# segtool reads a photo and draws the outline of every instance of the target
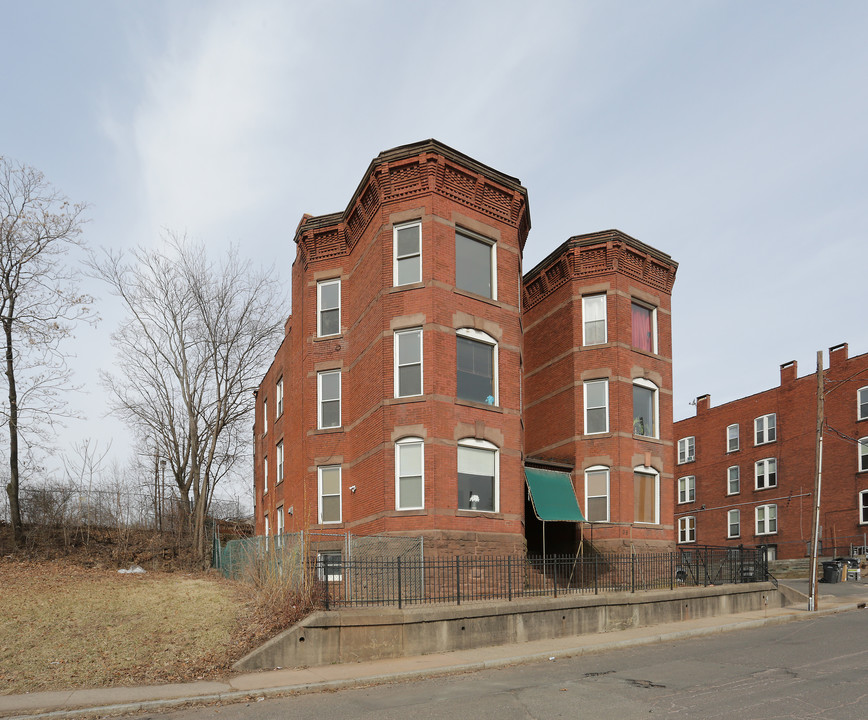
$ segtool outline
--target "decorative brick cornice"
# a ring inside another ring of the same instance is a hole
[[[613,273],[620,273],[631,277],[667,294],[671,294],[678,265],[670,256],[617,230],[609,230],[570,238],[523,277],[523,307],[528,309],[539,303],[566,282]]]
[[[299,255],[306,268],[311,261],[348,254],[383,205],[435,192],[492,218],[516,227],[519,232],[519,241],[522,249],[530,228],[530,219],[527,192],[518,180],[486,166],[433,139],[382,152],[370,165],[345,211],[317,217],[304,216],[298,226],[294,239],[299,248]]]

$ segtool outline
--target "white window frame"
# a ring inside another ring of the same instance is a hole
[[[641,433],[636,433],[635,422],[635,417],[634,420],[633,434],[642,437],[648,437],[658,439],[660,430],[659,419],[659,388],[652,382],[643,378],[635,378],[632,383],[633,386],[638,386],[652,391],[653,395],[652,403],[653,407],[653,418],[654,430],[653,434]],[[633,412],[635,416],[635,407],[633,407]]]
[[[275,486],[284,480],[284,445],[283,440],[276,443],[276,479]]]
[[[689,436],[678,440],[678,464],[682,464],[695,461],[695,436]]]
[[[266,454],[263,459],[263,495],[268,494],[268,457]]]
[[[754,423],[754,436],[755,446],[771,443],[776,441],[776,413],[771,413],[755,418]]]
[[[868,386],[857,389],[857,420],[864,420],[868,419]]]
[[[393,286],[397,287],[419,283],[422,279],[422,227],[421,220],[397,224],[393,228]],[[419,243],[418,252],[407,254],[403,256],[398,256],[398,231],[417,226]],[[399,260],[408,260],[414,257],[418,257],[418,280],[402,283],[399,282]]]
[[[740,466],[735,465],[727,467],[727,495],[735,495],[740,493]],[[733,482],[735,485],[736,490],[733,490]],[[733,476],[733,470],[735,471]]]
[[[585,508],[586,514],[588,513],[589,503],[592,498],[599,498],[603,495],[590,495],[588,487],[588,476],[592,473],[605,473],[606,487],[605,497],[606,505],[605,518],[602,520],[589,520],[589,522],[609,522],[610,518],[611,495],[610,476],[610,468],[606,466],[596,465],[588,468],[584,471],[585,481]]]
[[[267,398],[263,398],[263,435],[267,434],[269,422],[268,413],[268,405]]]
[[[859,493],[859,525],[868,525],[868,490],[864,490]]]
[[[685,516],[678,519],[678,544],[696,543],[696,520],[695,516]]]
[[[762,490],[777,487],[777,469],[776,458],[764,458],[755,462],[755,490]],[[774,474],[774,482],[770,484],[769,479],[771,474]],[[760,482],[760,477],[764,478],[761,486]],[[760,469],[762,465],[762,473]],[[772,469],[770,472],[770,465]]]
[[[778,530],[777,523],[777,504],[758,505],[755,509],[755,535],[772,535],[777,534]],[[760,528],[762,522],[762,531]]]
[[[606,344],[608,340],[607,300],[607,293],[598,293],[582,296],[582,322],[583,346]],[[602,299],[602,305],[603,315],[602,319],[604,331],[603,335],[604,337],[602,343],[589,343],[588,340],[587,326],[588,322],[597,322],[600,320],[588,321],[588,305],[590,301]]]
[[[317,466],[318,486],[318,524],[339,524],[343,521],[342,504],[342,467],[338,465]],[[323,480],[322,478],[324,470],[337,470],[338,474],[338,494],[323,495]],[[323,501],[324,497],[338,497],[339,520],[323,521]]]
[[[339,278],[317,281],[317,337],[333,337],[341,334],[341,281]],[[322,308],[322,289],[330,285],[337,285],[338,289],[338,303],[336,308]],[[337,310],[338,321],[337,324],[338,328],[337,332],[333,333],[324,334],[322,330],[322,324],[323,312]]]
[[[458,441],[456,456],[456,473],[457,471],[457,457],[462,447],[488,450],[494,452],[494,477],[493,500],[493,510],[469,509],[458,508],[465,511],[480,512],[498,513],[500,509],[499,494],[500,496],[499,463],[500,449],[495,445],[487,441],[474,438],[465,438]]]
[[[653,354],[658,354],[658,342],[657,319],[657,307],[645,302],[632,298],[631,299],[631,346],[632,344],[632,304],[650,311],[651,317],[651,322],[652,348],[650,352]],[[640,349],[633,347],[641,352],[648,352]]]
[[[726,431],[727,453],[739,451],[740,447],[740,427],[737,423],[728,426]],[[734,428],[734,433],[732,432]]]
[[[733,509],[728,511],[727,516],[727,538],[731,539],[741,537],[741,530],[740,509]],[[737,527],[737,532],[733,533],[733,526]]]
[[[684,476],[678,479],[678,504],[683,504],[695,502],[695,476],[691,475],[689,476]]]
[[[498,343],[496,339],[484,332],[471,328],[460,328],[456,330],[456,337],[463,337],[470,340],[489,345],[492,347],[492,372],[493,406],[499,406],[499,354]],[[456,397],[458,397],[457,380],[457,346],[456,349]],[[471,400],[464,400],[468,402],[476,402]]]
[[[264,531],[265,545],[265,549],[268,550],[269,546],[269,529],[270,531],[269,522],[269,516],[267,512],[264,515]]]
[[[868,437],[864,437],[859,439],[857,447],[858,461],[858,471],[863,472],[868,471]]]
[[[285,533],[284,511],[284,507],[281,503],[276,509],[276,518],[277,522],[275,528],[276,544],[277,548],[282,546],[282,537]]]
[[[342,371],[339,369],[321,371],[317,373],[317,425],[318,429],[332,429],[342,427]],[[338,394],[337,398],[323,398],[322,383],[323,376],[337,374],[338,378]],[[324,402],[337,402],[338,406],[338,421],[336,425],[329,425],[327,426],[323,424],[323,415],[322,411]]]
[[[609,383],[608,379],[595,379],[583,381],[584,428],[583,429],[585,435],[596,434],[603,434],[609,432]],[[592,384],[603,384],[605,396],[605,404],[602,406],[589,406],[588,395],[588,387]],[[599,410],[602,407],[605,411],[605,429],[591,432],[589,429],[588,410]]]
[[[653,522],[641,521],[635,519],[635,496],[634,499],[634,519],[632,523],[642,525],[656,525],[660,524],[660,473],[652,467],[642,466],[637,466],[633,468],[634,480],[634,497],[635,495],[635,475],[638,474],[654,477],[655,515]]]
[[[283,413],[284,394],[283,383],[283,378],[281,375],[276,384],[276,412],[275,419],[280,418]]]
[[[410,328],[395,331],[393,335],[394,375],[394,395],[396,398],[405,397],[414,397],[424,394],[424,366],[423,343],[423,333],[422,328]],[[420,373],[420,393],[401,393],[400,384],[400,368],[418,364]],[[419,359],[418,363],[407,363],[403,366],[399,363],[399,348],[402,338],[418,335],[419,355]]]
[[[424,441],[422,437],[406,437],[395,442],[395,504],[396,510],[413,510],[424,509],[425,505],[425,464]],[[419,482],[421,483],[421,504],[417,505],[403,505],[401,499],[401,478],[403,477],[401,463],[401,453],[402,449],[412,445],[418,445],[421,453],[421,474]]]
[[[456,227],[455,233],[456,251],[456,260],[457,258],[457,245],[460,237],[488,245],[490,250],[489,260],[490,264],[490,272],[491,292],[490,296],[482,295],[479,297],[487,297],[492,300],[497,301],[497,243],[491,239],[467,230],[463,228]],[[458,286],[457,272],[456,275],[456,288],[462,291],[477,295],[479,294]]]

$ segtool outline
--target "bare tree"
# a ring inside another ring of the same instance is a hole
[[[70,375],[62,345],[77,320],[96,320],[91,308],[92,299],[78,291],[78,273],[66,262],[68,252],[79,244],[85,204],[72,204],[51,186],[37,169],[0,157],[0,318],[5,346],[5,372],[8,388],[8,403],[2,407],[8,426],[9,481],[6,487],[15,542],[20,544],[24,537],[19,500],[22,455],[26,456],[36,439],[51,433],[58,418],[64,416],[67,406],[62,393],[68,388]]]
[[[138,249],[130,259],[119,253],[106,252],[91,261],[95,274],[109,284],[124,306],[128,315],[113,337],[120,374],[103,373],[103,381],[110,392],[114,408],[141,437],[152,438],[157,452],[166,459],[189,521],[195,553],[203,561],[206,553],[205,520],[215,486],[232,471],[242,451],[251,452],[247,445],[253,407],[253,393],[272,358],[283,329],[285,310],[283,298],[272,271],[256,271],[232,249],[218,265],[208,260],[203,246],[169,234],[158,250]]]

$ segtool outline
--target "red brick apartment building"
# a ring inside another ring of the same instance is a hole
[[[770,558],[791,559],[810,555],[816,467],[817,373],[798,378],[796,362],[782,364],[780,386],[713,408],[707,394],[696,399],[696,416],[675,423],[677,491],[675,514],[679,544],[768,546]],[[827,368],[823,371],[825,427],[823,449],[820,531],[821,554],[846,554],[851,544],[864,546],[868,520],[868,353],[849,359],[847,343],[829,348]]]
[[[301,219],[295,234],[297,253],[292,268],[292,310],[283,341],[257,392],[254,471],[257,533],[268,535],[309,530],[424,537],[426,555],[519,553],[539,547],[542,535],[526,477],[526,466],[545,470],[565,483],[595,527],[592,534],[584,524],[584,537],[598,545],[674,546],[672,449],[673,445],[670,296],[677,265],[668,256],[615,230],[570,239],[523,279],[522,252],[531,227],[527,191],[519,182],[432,139],[388,150],[373,160],[344,212]],[[547,523],[548,552],[575,552],[583,532],[577,523]]]

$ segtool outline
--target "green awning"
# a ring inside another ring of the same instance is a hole
[[[548,522],[585,522],[577,501],[569,473],[526,467],[525,474],[535,513],[540,520]]]

